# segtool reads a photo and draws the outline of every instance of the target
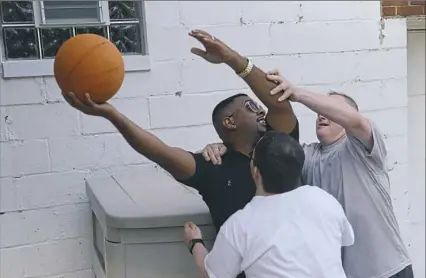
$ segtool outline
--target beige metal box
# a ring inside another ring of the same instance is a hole
[[[166,174],[163,170],[152,167],[146,170],[135,173],[120,174],[106,178],[91,179],[86,182],[86,189],[92,211],[94,236],[93,245],[93,257],[94,271],[97,278],[194,278],[199,276],[194,262],[182,240],[183,224],[188,221],[192,221],[200,226],[205,240],[209,249],[213,244],[215,233],[207,207],[197,192],[177,182]]]

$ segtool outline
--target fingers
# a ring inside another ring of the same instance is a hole
[[[185,230],[192,229],[196,228],[196,225],[192,222],[186,222],[184,226]]]
[[[205,31],[199,29],[195,29],[190,32],[190,35],[194,37],[198,36],[199,37],[212,38],[212,35],[211,35]]]
[[[267,74],[266,76],[268,80],[275,82],[281,83],[283,80],[282,76],[278,75],[271,74]]]
[[[70,99],[71,105],[76,108],[80,108],[84,106],[83,102],[74,94],[74,93],[70,92],[67,94],[67,98]]]
[[[198,48],[191,48],[191,53],[192,53],[200,57],[205,58],[207,53],[204,51]]]
[[[91,99],[90,95],[87,92],[85,95],[84,102],[87,106],[92,107],[96,106],[96,105]]]
[[[275,70],[268,71],[267,74],[268,75],[280,75],[279,70],[277,69],[273,69]]]
[[[275,95],[283,91],[282,86],[280,85],[276,87],[270,91],[271,96],[272,95]]]
[[[222,156],[226,153],[227,149],[226,146],[222,145],[220,148],[220,155]]]
[[[221,145],[216,144],[212,149],[214,160],[212,160],[215,165],[220,165],[222,163],[221,158],[221,157],[223,154],[224,153],[222,149],[221,150]]]
[[[210,161],[210,157],[209,155],[208,148],[211,146],[207,145],[202,151],[202,154],[204,158],[207,162]]]
[[[209,44],[213,44],[220,41],[221,40],[219,40],[208,33],[204,31],[200,30],[193,30],[188,34],[198,40],[201,43],[205,46]]]
[[[217,164],[217,160],[213,149],[212,146],[213,145],[208,145],[205,149],[205,154],[208,158],[207,162],[208,161],[212,161],[211,162],[216,165]]]
[[[287,100],[290,96],[291,94],[290,90],[285,90],[283,95],[279,97],[277,101],[280,102]]]
[[[218,151],[216,150],[210,145],[207,150],[209,156],[213,164],[216,165],[221,164],[218,162],[217,153]],[[220,161],[220,158],[219,159]]]
[[[74,102],[72,96],[70,94],[72,93],[68,93],[62,92],[62,94],[64,98],[70,105],[74,107]]]

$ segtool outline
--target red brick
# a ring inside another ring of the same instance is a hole
[[[383,17],[384,16],[395,16],[396,14],[396,8],[394,7],[384,7],[382,10]]]
[[[396,13],[397,15],[402,16],[422,15],[425,15],[424,6],[409,6],[405,7],[398,7]]]
[[[383,0],[382,3],[383,6],[385,7],[389,7],[404,6],[408,6],[409,2],[410,1],[397,1],[387,0]]]

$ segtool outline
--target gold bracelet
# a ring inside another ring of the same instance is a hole
[[[253,64],[251,60],[250,59],[246,59],[248,60],[248,63],[245,69],[240,73],[238,73],[238,76],[242,78],[243,78],[247,77],[252,70],[254,65]]]

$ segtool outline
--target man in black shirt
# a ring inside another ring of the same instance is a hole
[[[112,123],[135,150],[160,166],[167,171],[177,180],[198,190],[209,208],[217,231],[228,217],[238,210],[243,208],[255,194],[255,185],[250,172],[250,154],[256,142],[266,130],[271,129],[289,133],[298,141],[299,133],[297,119],[289,102],[277,102],[279,95],[271,96],[270,91],[278,85],[267,80],[264,72],[252,64],[250,60],[242,56],[222,42],[202,30],[196,30],[188,34],[204,45],[206,51],[196,48],[191,49],[192,53],[201,57],[207,61],[216,64],[224,63],[231,67],[251,88],[256,95],[268,109],[268,114],[254,101],[246,95],[236,95],[221,102],[215,109],[213,113],[213,123],[222,141],[228,145],[230,149],[224,157],[222,165],[214,165],[206,161],[201,154],[196,154],[174,147],[168,146],[158,138],[134,123],[108,103],[99,104],[92,102],[88,93],[82,101],[69,91],[63,94],[68,103],[85,114],[103,117]]]

